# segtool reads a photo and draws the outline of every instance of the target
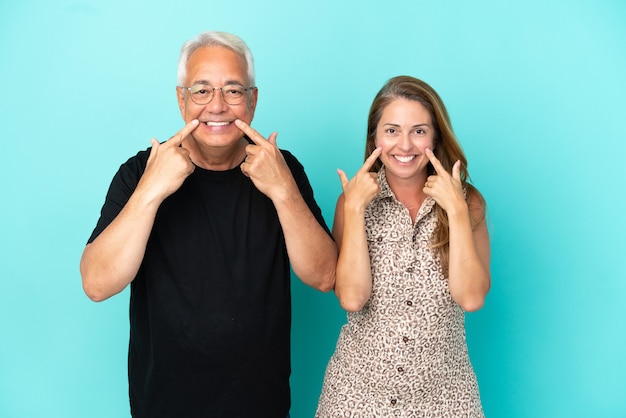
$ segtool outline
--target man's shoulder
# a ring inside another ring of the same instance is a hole
[[[151,148],[147,148],[149,149],[142,150],[138,152],[134,155],[130,157],[124,162],[120,166],[119,171],[128,171],[142,173],[145,169],[146,164],[149,157]]]
[[[146,164],[150,154],[151,148],[147,148],[147,149],[139,151],[134,155],[128,158],[125,163],[121,164],[124,165],[137,165],[137,164],[141,165],[145,167]]]
[[[286,162],[292,171],[296,168],[298,169],[302,169],[302,165],[300,162],[293,153],[288,150],[284,149],[280,149],[281,152]]]
[[[150,154],[150,148],[138,152],[133,156],[132,156],[120,165],[116,174],[113,180],[114,184],[122,182],[121,183],[131,186],[135,185],[139,180],[145,170],[148,158]]]

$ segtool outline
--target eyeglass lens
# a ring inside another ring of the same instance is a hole
[[[239,85],[227,85],[223,87],[213,87],[203,84],[197,84],[188,88],[192,99],[197,104],[207,104],[213,99],[215,90],[219,90],[223,100],[228,104],[234,105],[242,102],[247,89]]]

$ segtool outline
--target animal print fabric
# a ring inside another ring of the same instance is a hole
[[[370,299],[360,311],[347,313],[347,323],[342,327],[335,351],[328,364],[315,418],[358,417],[421,417],[484,418],[476,377],[468,355],[465,332],[464,313],[461,307],[452,300],[439,258],[428,245],[436,223],[433,198],[427,197],[412,224],[408,211],[394,196],[387,183],[384,168],[379,173],[381,192],[368,206],[365,213],[365,221],[374,287]]]

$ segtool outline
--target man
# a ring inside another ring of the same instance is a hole
[[[302,166],[289,152],[278,150],[275,132],[267,140],[250,127],[258,98],[252,56],[246,44],[234,34],[207,31],[183,45],[179,61],[177,94],[179,107],[186,126],[164,144],[152,139],[152,147],[123,163],[113,180],[96,227],[80,259],[84,292],[95,301],[103,301],[130,286],[129,390],[133,417],[286,417],[289,411],[290,339],[291,306],[289,264],[303,282],[324,292],[333,289],[337,252]]]

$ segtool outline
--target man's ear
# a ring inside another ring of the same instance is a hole
[[[178,105],[181,115],[184,120],[185,108],[185,98],[183,92],[183,87],[176,86],[176,90]]]
[[[258,88],[254,88],[252,91],[252,94],[250,100],[250,108],[252,112],[253,116],[256,108],[258,97]]]

